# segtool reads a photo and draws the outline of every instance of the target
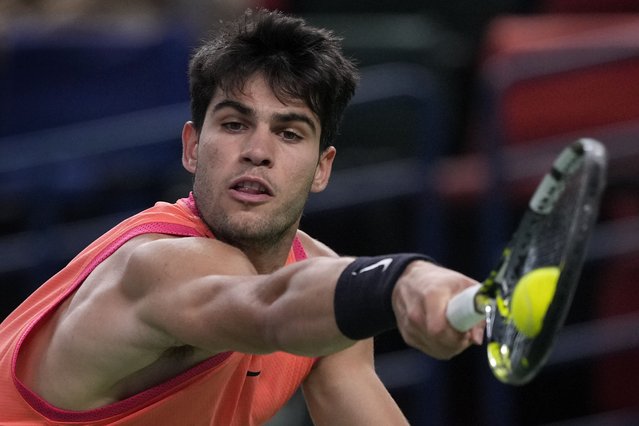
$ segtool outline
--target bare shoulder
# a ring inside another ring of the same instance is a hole
[[[185,237],[181,238],[164,238],[154,239],[135,245],[127,261],[142,269],[137,273],[148,274],[168,274],[183,279],[193,276],[214,275],[255,275],[256,271],[249,260],[241,250],[214,239],[195,237]]]
[[[90,274],[77,292],[71,306],[90,299],[96,295],[116,291],[127,298],[134,299],[142,297],[144,293],[150,290],[149,286],[157,285],[163,282],[180,282],[191,277],[209,274],[223,274],[228,275],[255,274],[253,266],[240,250],[213,239],[197,237],[177,237],[160,234],[148,234],[131,239],[105,260]]]
[[[306,233],[298,229],[297,235],[304,247],[309,257],[338,257],[337,253],[325,244],[314,238],[310,236]]]

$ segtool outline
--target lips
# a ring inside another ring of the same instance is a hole
[[[252,177],[243,177],[235,180],[229,188],[240,197],[246,196],[247,197],[257,197],[272,196],[273,192],[268,184],[260,178]]]
[[[233,186],[233,190],[234,189],[241,192],[245,192],[251,194],[270,194],[267,188],[258,182],[252,181],[243,181]]]

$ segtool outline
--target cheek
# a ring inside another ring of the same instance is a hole
[[[201,147],[201,148],[198,154],[198,161],[199,167],[207,171],[208,175],[212,173],[216,170],[220,170],[224,164],[229,164],[230,160],[228,153],[228,151],[216,144],[209,143]]]
[[[284,168],[288,174],[297,178],[314,175],[318,160],[318,157],[312,153],[307,151],[290,151],[286,152],[283,152],[281,158],[284,159]]]
[[[208,191],[212,191],[212,186],[215,186],[216,180],[220,179],[221,172],[222,174],[224,161],[218,156],[218,148],[211,146],[201,147],[198,153],[198,161],[195,173],[195,182],[199,185],[208,187]]]
[[[297,158],[295,162],[289,163],[289,168],[286,172],[289,177],[295,182],[298,182],[305,187],[311,184],[314,179],[316,171],[317,163],[317,159],[310,159],[307,157],[303,157],[301,158]]]

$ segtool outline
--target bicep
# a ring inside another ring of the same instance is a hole
[[[160,331],[177,345],[190,345],[212,352],[243,349],[239,343],[231,340],[249,340],[259,309],[249,309],[254,306],[255,290],[260,278],[247,260],[233,249],[213,240],[195,239],[180,239],[147,244],[138,248],[129,260],[122,282],[122,290],[132,301],[136,317],[142,322]],[[246,324],[241,333],[237,328],[238,324]]]

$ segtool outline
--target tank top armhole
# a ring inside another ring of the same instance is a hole
[[[218,354],[178,376],[164,383],[132,397],[114,404],[95,410],[79,412],[58,409],[50,405],[29,389],[20,379],[17,374],[17,367],[20,355],[25,342],[34,331],[74,292],[94,269],[124,244],[131,239],[144,234],[154,233],[185,237],[202,237],[203,235],[192,227],[180,224],[164,222],[150,222],[135,226],[125,231],[108,244],[84,267],[67,288],[49,307],[45,309],[30,322],[21,333],[14,348],[11,361],[11,374],[15,387],[28,404],[38,412],[53,420],[68,421],[72,418],[76,421],[89,421],[98,419],[117,411],[119,413],[128,410],[130,406],[138,405],[168,387],[172,388],[202,371],[209,370],[230,356],[231,352]]]

